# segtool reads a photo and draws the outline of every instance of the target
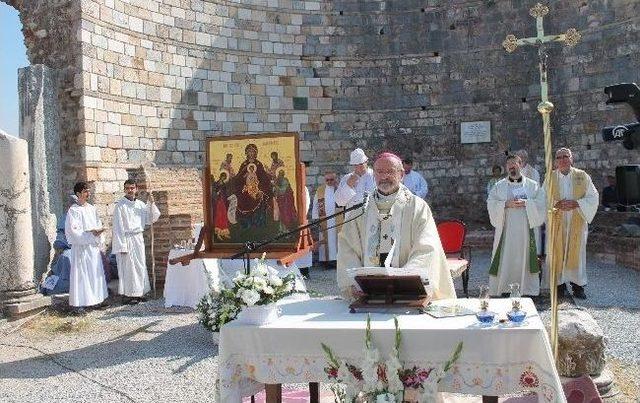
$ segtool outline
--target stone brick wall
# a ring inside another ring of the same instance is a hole
[[[618,235],[617,230],[620,225],[624,223],[628,223],[630,219],[638,217],[638,213],[622,212],[609,212],[599,211],[590,225],[590,231],[588,239],[588,251],[594,254],[601,259],[640,271],[640,238],[634,237],[622,236]]]
[[[407,1],[385,2],[351,1],[330,1],[326,14],[306,16],[305,22],[333,28],[333,35],[318,36],[318,41],[307,40],[304,55],[320,61],[314,71],[318,76],[335,78],[339,85],[325,88],[333,100],[333,121],[318,131],[305,133],[305,138],[340,140],[347,146],[361,146],[370,153],[384,148],[412,157],[429,182],[433,210],[439,216],[462,217],[473,224],[486,224],[485,186],[493,164],[502,164],[505,150],[527,148],[540,171],[544,164],[541,122],[536,107],[539,100],[537,57],[534,49],[519,49],[513,54],[506,54],[500,43],[509,32],[521,37],[534,35],[535,25],[527,10],[535,1],[513,2],[507,1],[481,2]],[[556,106],[552,121],[555,147],[568,145],[575,150],[576,164],[591,173],[597,186],[602,187],[604,174],[612,173],[615,165],[638,162],[638,151],[626,151],[618,144],[603,144],[598,131],[603,125],[634,120],[629,110],[604,106],[603,86],[626,81],[638,81],[640,77],[639,26],[634,22],[640,8],[639,2],[555,2],[550,2],[551,12],[545,23],[546,32],[561,33],[573,26],[583,31],[583,40],[575,49],[554,45],[549,51],[551,97]],[[492,142],[485,144],[463,145],[459,141],[461,121],[490,120],[492,125]],[[345,154],[314,148],[311,155],[322,161],[345,161]]]
[[[306,181],[313,189],[325,168],[346,172],[349,150],[361,146],[371,155],[385,149],[412,156],[429,182],[431,203],[437,218],[458,217],[477,227],[486,226],[485,187],[492,165],[501,162],[507,149],[527,148],[539,170],[543,164],[541,124],[536,108],[539,96],[536,50],[522,48],[509,55],[500,46],[508,32],[521,37],[534,35],[534,22],[527,11],[536,1],[354,0],[311,1],[291,0],[85,0],[49,1],[10,2],[21,11],[30,60],[68,71],[62,85],[64,179],[67,187],[78,178],[95,180],[96,200],[107,223],[124,178],[146,161],[154,161],[160,171],[178,166],[195,172],[203,166],[205,137],[222,134],[292,131],[300,132],[302,159],[313,161]],[[570,146],[576,151],[576,165],[589,170],[599,188],[616,165],[638,162],[638,151],[626,151],[618,144],[603,144],[598,133],[601,126],[635,120],[625,108],[606,106],[602,87],[619,82],[640,80],[640,47],[639,1],[550,1],[551,15],[544,20],[547,33],[561,33],[574,26],[582,31],[583,39],[575,49],[554,45],[549,50],[551,97],[556,106],[553,116],[554,146]],[[460,122],[490,119],[492,126],[492,143],[460,145]],[[193,209],[176,212],[197,216]],[[194,179],[192,191],[201,192]]]
[[[163,288],[169,250],[176,244],[191,238],[193,225],[203,221],[201,176],[201,171],[197,169],[177,167],[155,168],[137,169],[129,171],[129,175],[139,179],[141,192],[146,199],[144,192],[151,190],[162,217],[154,224],[154,248],[157,279],[157,288]],[[145,245],[147,245],[147,258],[149,268],[151,260],[151,236],[150,231],[145,231]]]

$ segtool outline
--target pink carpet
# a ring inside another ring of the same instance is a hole
[[[568,403],[602,403],[602,401],[595,385],[589,376],[583,374],[583,376],[566,381],[563,385],[563,389]],[[536,403],[538,400],[536,395],[528,395],[530,396],[516,397],[504,400],[504,403]]]

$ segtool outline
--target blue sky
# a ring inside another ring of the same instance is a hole
[[[18,112],[19,108],[17,88],[17,68],[29,65],[26,55],[26,49],[24,45],[18,13],[15,9],[3,3],[0,3],[0,129],[14,136],[18,136],[19,117]]]

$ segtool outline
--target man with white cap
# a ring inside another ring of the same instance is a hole
[[[350,153],[350,164],[353,168],[353,172],[343,177],[335,194],[335,203],[339,206],[348,208],[355,204],[360,203],[363,199],[365,192],[372,192],[376,186],[372,169],[367,166],[368,159],[363,150],[358,147]]]

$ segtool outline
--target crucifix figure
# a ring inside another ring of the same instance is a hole
[[[511,53],[521,46],[532,45],[538,48],[540,82],[541,100],[537,107],[538,111],[542,115],[545,153],[545,163],[546,171],[545,178],[547,197],[547,228],[555,228],[552,224],[553,220],[559,219],[558,210],[551,205],[552,189],[547,188],[551,186],[551,176],[553,169],[553,154],[551,136],[550,115],[553,110],[554,106],[548,99],[547,56],[544,45],[551,42],[563,42],[568,46],[575,46],[581,38],[580,33],[574,28],[570,28],[566,33],[557,35],[544,35],[543,17],[549,13],[549,8],[545,5],[538,3],[529,10],[529,14],[536,19],[537,36],[533,37],[517,39],[513,34],[508,35],[502,44],[506,51]],[[551,248],[547,248],[547,257],[549,262],[550,274],[551,309],[551,329],[550,336],[554,355],[557,363],[558,355],[557,312],[557,300],[556,283],[559,275],[555,259],[562,259],[562,256],[553,256]],[[553,244],[556,237],[553,231],[548,231],[547,244]]]

